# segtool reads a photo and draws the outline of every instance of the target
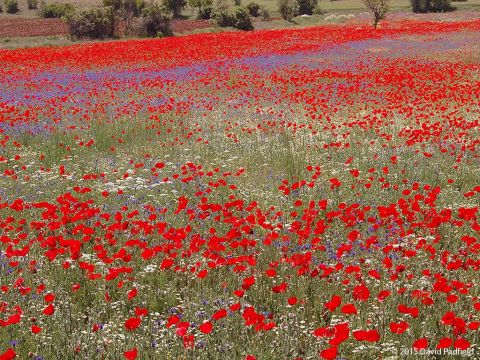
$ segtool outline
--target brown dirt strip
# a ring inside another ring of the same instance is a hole
[[[62,35],[67,35],[67,28],[61,19],[28,19],[20,18],[10,19],[0,18],[0,38],[19,37],[49,36]],[[183,33],[195,30],[208,28],[212,26],[208,20],[182,20],[174,19],[171,25],[174,33]]]

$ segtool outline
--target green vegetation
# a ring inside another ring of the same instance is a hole
[[[170,22],[171,18],[165,8],[158,5],[154,5],[149,7],[144,10],[142,16],[141,35],[152,37],[162,37],[171,36],[172,32],[170,28]]]
[[[186,6],[187,4],[187,0],[162,0],[162,5],[170,12],[172,12],[174,18],[176,18],[180,17],[181,13]]]
[[[28,9],[32,10],[36,10],[38,7],[38,0],[27,0],[27,5]]]
[[[103,5],[107,7],[112,7],[116,18],[123,20],[127,33],[132,32],[133,23],[133,19],[140,16],[142,12],[146,7],[146,2],[143,0],[103,0]]]
[[[77,13],[68,14],[65,18],[69,33],[74,39],[80,39],[84,38],[97,39],[112,38],[118,25],[118,21],[115,16],[114,9],[111,7],[103,7],[99,8],[87,9]]]
[[[215,10],[212,17],[215,21],[216,25],[220,27],[233,27],[238,29],[247,31],[249,30],[253,30],[253,25],[249,13],[247,9],[243,7],[236,7],[233,9],[224,9],[226,10],[219,9]]]
[[[411,0],[412,11],[415,13],[441,12],[454,11],[456,8],[451,5],[450,0]]]
[[[69,14],[74,13],[75,9],[73,5],[69,3],[57,3],[47,4],[44,2],[42,2],[40,8],[39,15],[43,18],[60,18]]]
[[[5,10],[6,12],[10,14],[14,14],[18,12],[19,10],[18,5],[18,1],[16,0],[4,0]]]
[[[249,12],[250,16],[254,17],[258,17],[259,15],[260,9],[260,5],[254,2],[250,2],[247,6],[247,8]]]
[[[294,17],[298,14],[298,2],[295,0],[278,0],[278,10],[284,20],[288,21],[292,21]]]
[[[188,5],[193,9],[197,9],[197,14],[198,12],[197,18],[202,19],[210,19],[213,11],[213,0],[188,0]]]
[[[301,15],[305,14],[308,15],[312,15],[318,3],[318,0],[297,0],[298,4],[298,14]]]
[[[376,30],[379,21],[385,18],[385,16],[388,10],[388,5],[387,0],[363,0],[365,5],[371,14],[372,14],[374,21],[373,25]],[[414,1],[416,0],[411,0]]]

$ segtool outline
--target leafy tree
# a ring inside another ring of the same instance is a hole
[[[251,20],[250,15],[247,9],[243,7],[237,7],[235,10],[235,23],[234,27],[238,29],[246,31],[253,30],[254,28]]]
[[[212,17],[215,21],[217,26],[222,27],[234,27],[235,25],[235,20],[236,22],[235,16],[232,12],[227,9],[216,9],[212,15]]]
[[[249,13],[247,9],[243,7],[237,7],[233,10],[221,10],[217,9],[213,14],[212,18],[213,17],[217,25],[221,27],[234,27],[238,29],[247,31],[254,29]]]
[[[170,22],[171,18],[166,8],[158,5],[152,5],[152,6],[145,8],[142,14],[142,24],[143,30],[145,35],[151,37],[161,37],[172,36],[173,34],[170,27]]]
[[[113,38],[118,26],[118,19],[115,15],[115,10],[111,7],[104,7],[86,9],[76,13],[69,13],[64,17],[70,36],[77,39],[86,38],[96,39]]]
[[[410,0],[413,12],[416,13],[440,12],[446,12],[455,10],[456,8],[452,6],[450,0]]]
[[[75,12],[75,8],[72,4],[62,3],[57,3],[47,4],[43,1],[40,6],[39,15],[43,18],[60,18],[67,15]]]
[[[198,18],[203,19],[209,19],[211,16],[213,9],[213,0],[188,0],[188,5],[193,8],[197,8],[198,10]]]
[[[38,0],[27,0],[27,5],[28,9],[32,10],[33,9],[37,9],[38,7]]]
[[[367,8],[372,14],[374,21],[373,25],[376,30],[379,21],[384,19],[386,14],[388,11],[388,0],[363,0]]]
[[[252,1],[247,6],[247,8],[249,12],[250,16],[257,17],[259,16],[260,6],[256,3]]]
[[[19,11],[18,2],[17,0],[4,0],[5,8],[6,12],[10,14],[14,14],[18,12]]]
[[[298,4],[298,14],[301,14],[312,15],[317,5],[318,1],[319,0],[297,0]]]
[[[299,6],[297,1],[295,0],[278,0],[278,9],[283,19],[284,19],[288,21],[292,21],[292,20],[298,13]]]
[[[200,19],[210,19],[212,16],[213,11],[213,7],[212,4],[205,4],[201,6],[199,10],[198,17]]]
[[[187,4],[187,0],[163,0],[162,4],[166,9],[172,13],[174,18],[178,18],[181,14],[182,10],[184,9]]]
[[[126,30],[127,31],[131,30],[133,18],[138,17],[141,15],[143,9],[145,8],[146,4],[144,0],[103,0],[104,6],[108,6],[112,7],[114,11],[116,16],[120,18],[125,22]]]

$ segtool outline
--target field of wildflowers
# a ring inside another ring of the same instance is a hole
[[[325,26],[305,29],[195,35],[178,38],[91,43],[67,47],[0,50],[0,359],[375,359],[480,358],[480,243],[479,239],[480,165],[480,20],[446,23],[401,21],[382,24],[381,30],[355,26]]]

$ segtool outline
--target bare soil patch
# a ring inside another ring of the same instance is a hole
[[[67,28],[61,19],[43,19],[39,18],[35,19],[29,18],[0,18],[0,38],[19,37],[49,36],[66,35],[67,33]],[[207,20],[190,20],[176,19],[172,21],[172,29],[174,33],[181,33],[190,32],[199,29],[203,29],[212,27],[211,23]]]

